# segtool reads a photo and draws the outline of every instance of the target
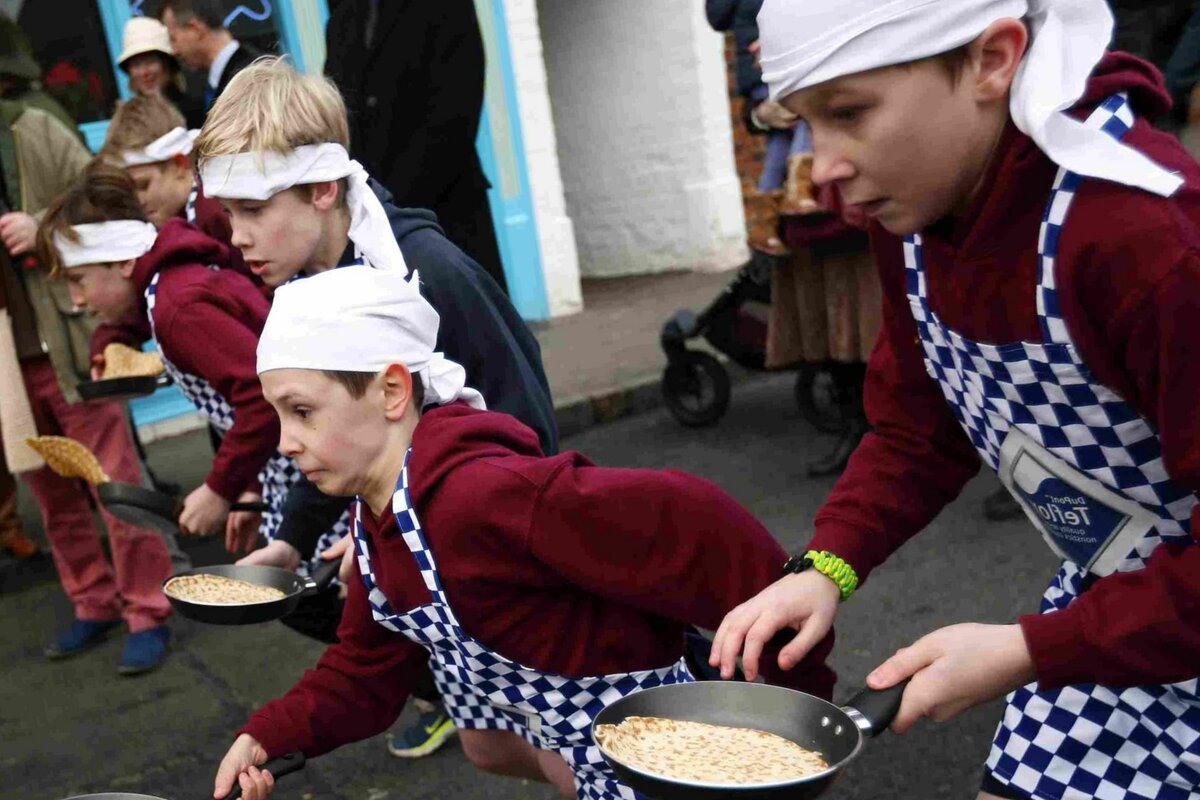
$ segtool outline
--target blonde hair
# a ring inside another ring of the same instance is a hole
[[[109,125],[100,154],[105,159],[120,164],[126,151],[140,150],[175,128],[185,127],[184,117],[172,103],[156,95],[136,96],[119,105]]]
[[[324,76],[300,74],[282,57],[262,57],[236,75],[219,97],[209,113],[194,147],[198,163],[210,157],[248,152],[287,152],[304,145],[333,142],[349,149],[349,133],[345,104],[335,85]]]

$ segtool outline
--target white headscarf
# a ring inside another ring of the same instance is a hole
[[[1017,73],[1011,92],[1010,112],[1016,126],[1031,138],[1054,162],[1076,173],[1141,188],[1166,197],[1176,192],[1183,180],[1098,129],[1091,128],[1065,114],[1083,96],[1089,76],[1102,58],[1113,34],[1113,15],[1104,0],[765,0],[758,18],[763,75],[775,99],[843,76],[942,54],[972,41],[997,19],[1028,19],[1032,42]]]
[[[252,200],[267,200],[279,192],[297,185],[325,182],[348,178],[349,187],[346,198],[351,216],[349,238],[354,244],[358,255],[375,268],[407,273],[407,266],[381,203],[369,186],[367,172],[357,161],[351,160],[345,148],[334,142],[299,147],[286,154],[271,152],[250,152],[205,158],[199,168],[205,195],[216,198]]]
[[[406,281],[402,275],[359,264],[325,272],[278,287],[257,348],[257,373],[280,369],[293,369],[377,372],[396,362],[404,365],[423,382],[426,404],[447,404],[461,399],[477,409],[486,408],[481,393],[465,386],[465,368],[434,351],[440,316],[420,294],[416,282]]]
[[[119,220],[70,226],[78,238],[78,242],[72,242],[56,231],[52,239],[65,268],[124,261],[139,258],[152,248],[157,237],[157,229],[151,223],[134,220]]]
[[[199,130],[188,130],[182,127],[177,127],[142,148],[126,150],[122,155],[122,160],[125,166],[133,166],[158,163],[165,161],[177,155],[189,155],[194,143],[199,134]]]

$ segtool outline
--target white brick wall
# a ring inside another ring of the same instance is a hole
[[[519,115],[524,141],[524,151],[538,232],[546,291],[551,317],[582,311],[579,267],[574,228],[568,215],[560,169],[535,0],[503,0],[518,98]]]
[[[743,211],[734,162],[722,38],[708,27],[699,0],[537,0],[567,207],[575,227],[580,269],[585,277],[644,273],[689,268],[716,269],[734,266],[745,257]]]

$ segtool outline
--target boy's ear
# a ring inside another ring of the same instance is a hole
[[[188,155],[177,153],[168,160],[167,164],[182,172],[186,172],[190,177],[193,172],[191,161]]]
[[[130,280],[133,278],[135,263],[135,259],[130,259],[125,261],[120,262],[116,265],[124,279]]]
[[[314,207],[319,211],[327,211],[335,207],[338,202],[338,194],[339,190],[338,181],[327,181],[313,184],[311,197]]]
[[[1012,18],[994,21],[971,45],[971,55],[977,69],[974,77],[976,98],[983,102],[996,101],[1006,98],[1022,60],[1028,43],[1028,31],[1024,23]]]
[[[384,409],[386,418],[392,422],[400,421],[413,401],[413,383],[411,374],[405,366],[400,364],[391,364],[383,372]]]

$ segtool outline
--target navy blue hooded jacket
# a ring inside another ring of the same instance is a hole
[[[489,410],[508,413],[535,431],[545,455],[558,453],[556,418],[537,340],[496,282],[476,263],[445,237],[432,211],[396,208],[388,191],[372,179],[371,186],[383,204],[395,236],[409,269],[418,273],[421,293],[441,316],[436,349],[466,369],[467,385],[481,392]],[[326,496],[304,478],[289,491],[278,537],[292,544],[303,554],[311,553],[320,535],[332,526],[348,506],[349,498]],[[354,261],[352,245],[337,266],[344,266]]]

